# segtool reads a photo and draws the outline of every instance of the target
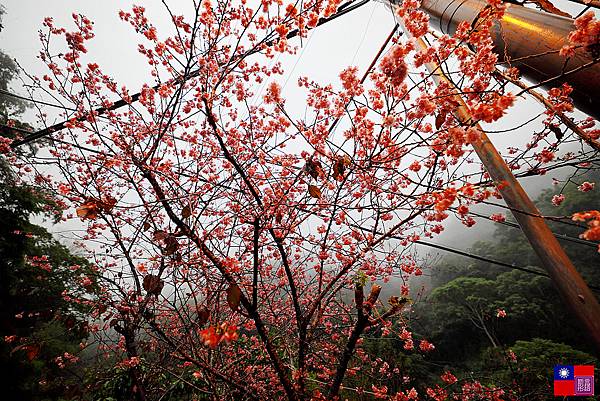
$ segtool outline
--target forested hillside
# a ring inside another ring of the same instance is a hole
[[[406,342],[396,335],[384,336],[381,332],[369,341],[367,348],[374,355],[393,357],[399,374],[381,382],[392,390],[407,385],[401,380],[402,376],[410,377],[410,384],[422,393],[431,382],[438,380],[441,387],[461,386],[461,380],[476,379],[489,386],[515,390],[525,400],[552,400],[552,369],[555,364],[598,364],[598,355],[589,339],[580,327],[541,268],[537,257],[524,236],[511,219],[498,224],[494,236],[477,241],[469,251],[473,254],[492,260],[514,265],[514,269],[462,256],[446,256],[432,268],[423,294],[419,294],[408,317],[414,338],[425,338],[434,344],[435,350],[419,354],[405,349]],[[600,209],[600,198],[595,190],[582,192],[575,183],[566,181],[546,190],[535,200],[542,214],[552,219],[549,223],[553,231],[569,238],[560,240],[573,262],[596,292],[600,291],[600,255],[594,251],[596,244],[577,240],[585,227],[572,221],[570,217],[575,211]],[[450,371],[458,380],[456,384],[445,383],[439,377]],[[577,181],[598,182],[598,173],[579,176]]]

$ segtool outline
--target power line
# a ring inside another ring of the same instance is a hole
[[[365,28],[363,34],[354,54],[351,62],[350,65],[354,65],[355,61],[369,31],[370,26],[373,18],[374,13],[376,9],[376,4],[374,3],[368,20]]]
[[[553,234],[558,238],[567,241],[587,246],[594,248],[597,248],[597,244],[591,241],[586,240],[574,237],[564,234],[554,232]],[[496,221],[488,216],[474,212],[469,211],[469,215],[471,215],[491,221],[513,228],[519,229],[521,227],[516,223],[505,221]],[[455,210],[458,208],[452,207],[450,208]],[[554,219],[550,221],[555,221]]]
[[[490,263],[511,269],[525,272],[531,274],[550,278],[550,276],[540,271],[496,260],[468,252],[464,250],[457,249],[418,239],[410,242],[438,249],[473,259]],[[357,224],[349,224],[353,227],[365,231],[382,235],[382,233],[376,230],[366,228]],[[600,292],[600,287],[588,285],[589,288]],[[390,238],[397,240],[404,240],[406,239],[398,236],[390,236]]]
[[[540,276],[549,277],[548,275],[540,271],[519,266],[496,260],[486,257],[478,255],[462,250],[426,241],[420,240],[416,240],[412,242],[422,245],[442,250],[459,255],[473,259],[478,260],[508,268],[517,270]]]
[[[461,250],[442,245],[437,244],[421,240],[417,240],[412,242],[422,245],[438,249],[473,259],[497,265],[515,270],[522,271],[531,274],[544,277],[550,278],[550,276],[542,272],[524,267],[515,265],[478,255]],[[588,287],[595,290],[600,292],[600,287],[588,285]]]
[[[62,110],[76,111],[76,109],[60,105],[47,102],[40,100],[33,99],[20,95],[1,89],[0,88],[0,93],[5,95],[8,96],[29,102],[57,108],[64,109]]]
[[[554,233],[555,236],[561,239],[572,242],[596,248],[597,244],[591,241],[581,239],[564,234]],[[565,221],[559,218],[550,216],[545,216],[541,214],[537,215],[531,214],[533,216],[537,217],[565,225],[585,229],[585,227],[579,224],[569,221]],[[527,214],[527,212],[521,210],[513,209],[505,205],[484,200],[477,200],[477,202],[520,213]],[[469,211],[467,214],[493,221],[490,217],[475,212]],[[506,221],[504,222],[494,222],[502,224],[515,228],[521,228],[518,224]],[[411,195],[402,195],[418,201],[418,196]],[[458,208],[454,206],[448,208],[456,212]]]

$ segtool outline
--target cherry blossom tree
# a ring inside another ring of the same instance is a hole
[[[138,5],[118,15],[139,34],[138,51],[147,61],[147,85],[129,89],[104,72],[85,47],[94,37],[92,20],[74,13],[71,27],[58,27],[49,16],[43,21],[41,60],[48,66],[48,74],[31,80],[32,93],[44,93],[64,105],[64,130],[48,130],[47,154],[29,157],[11,151],[5,139],[1,149],[23,176],[53,191],[65,206],[65,219],[80,219],[87,229],[80,239],[95,267],[102,288],[94,308],[92,332],[106,355],[117,355],[117,365],[129,373],[132,397],[139,400],[158,399],[148,377],[153,371],[183,377],[191,389],[212,399],[336,399],[342,391],[369,392],[378,398],[402,400],[428,397],[441,401],[448,397],[509,399],[509,389],[487,388],[476,381],[460,382],[449,372],[442,377],[445,387],[432,387],[423,395],[408,387],[393,393],[377,383],[368,388],[344,387],[344,380],[360,371],[373,371],[386,377],[400,373],[362,350],[364,333],[378,331],[399,336],[410,352],[427,352],[434,348],[425,338],[412,338],[404,314],[410,310],[409,280],[423,273],[413,249],[414,241],[441,233],[444,220],[452,213],[467,226],[476,224],[469,206],[501,196],[468,145],[481,134],[475,126],[454,116],[457,94],[465,100],[475,122],[495,123],[515,103],[519,83],[515,69],[498,68],[489,33],[494,20],[501,17],[505,5],[494,0],[475,28],[463,23],[455,35],[429,36],[428,18],[415,0],[404,1],[394,13],[414,39],[392,32],[368,72],[351,66],[340,72],[338,82],[320,83],[305,77],[297,81],[306,94],[307,112],[301,115],[287,106],[279,83],[285,71],[274,59],[278,53],[295,54],[294,36],[302,37],[341,9],[339,0],[280,3],[268,0],[258,3],[194,0],[192,14],[175,15],[164,1],[165,16],[172,22],[169,31],[161,32]],[[565,117],[571,110],[568,84],[540,96],[547,109],[543,130],[532,135],[525,149],[510,148],[506,157],[517,176],[537,175],[565,166],[591,168],[598,155],[583,144],[578,152],[559,153],[561,143],[586,143],[599,137],[593,119],[579,123]],[[453,80],[436,85],[424,65],[433,61]],[[431,47],[419,48],[416,38],[433,38]],[[573,35],[573,46],[581,46],[581,35]],[[248,102],[252,96],[261,96],[258,106]],[[395,295],[382,300],[382,288]],[[597,218],[591,211],[576,218]]]

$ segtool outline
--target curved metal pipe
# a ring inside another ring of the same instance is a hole
[[[501,61],[518,68],[524,77],[540,84],[555,77],[559,78],[541,86],[547,89],[558,86],[564,82],[569,83],[574,89],[571,95],[575,106],[581,111],[600,120],[600,63],[589,65],[595,61],[590,51],[583,49],[576,50],[575,56],[568,60],[557,53],[568,42],[568,34],[576,28],[572,19],[508,3],[503,18],[496,22],[492,32],[494,50],[499,56]],[[447,34],[455,33],[458,25],[465,21],[475,27],[480,13],[488,4],[482,0],[423,0],[421,9],[429,14],[431,26]],[[564,73],[568,74],[560,78]]]

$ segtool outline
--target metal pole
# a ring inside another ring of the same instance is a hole
[[[499,56],[499,60],[507,66],[518,67],[523,76],[547,89],[559,86],[564,82],[569,83],[574,89],[571,95],[574,104],[579,110],[600,120],[600,67],[598,50],[591,47],[582,47],[576,50],[574,56],[567,59],[558,53],[563,46],[569,44],[568,37],[569,33],[576,29],[573,19],[508,3],[503,17],[495,22],[491,34],[494,45],[494,52]],[[422,0],[421,9],[429,14],[431,26],[443,33],[454,34],[460,22],[468,22],[475,30],[481,12],[489,4],[484,0]],[[402,0],[382,0],[393,4]]]
[[[549,228],[535,205],[514,176],[504,160],[480,126],[475,124],[481,133],[480,139],[470,142],[490,176],[495,182],[499,191],[521,228],[564,301],[588,332],[597,349],[600,350],[600,304],[570,260]],[[455,99],[459,105],[454,113],[461,123],[470,124],[474,122],[464,101],[461,96],[455,94]],[[437,84],[450,81],[436,63],[429,63],[425,65]],[[416,41],[422,49],[428,48],[421,38]]]

